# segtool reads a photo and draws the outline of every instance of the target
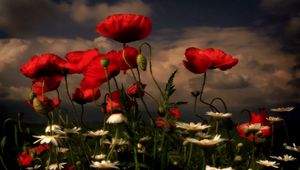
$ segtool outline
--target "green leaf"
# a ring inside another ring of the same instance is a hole
[[[6,144],[6,139],[7,137],[5,135],[3,138],[2,136],[1,143],[1,152],[4,153],[4,151],[3,151]]]
[[[175,75],[177,72],[177,70],[175,70],[171,75],[169,78],[167,83],[166,84],[164,92],[164,100],[167,101],[170,96],[174,93],[176,89],[175,90],[175,85],[173,84],[173,80],[175,76]]]

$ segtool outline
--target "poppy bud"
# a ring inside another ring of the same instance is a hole
[[[101,65],[106,68],[106,66],[107,68],[110,63],[110,60],[108,58],[104,58],[100,60]]]
[[[45,114],[47,111],[46,106],[36,97],[34,97],[33,100],[33,106],[34,110],[38,113]]]
[[[163,116],[165,112],[163,107],[161,106],[159,106],[158,111],[158,113],[162,116]]]
[[[137,64],[140,69],[144,71],[146,71],[147,65],[147,60],[145,56],[141,54],[140,53],[137,57]]]

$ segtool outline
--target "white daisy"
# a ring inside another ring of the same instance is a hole
[[[128,141],[123,139],[124,138],[112,138],[112,141],[107,140],[109,139],[104,140],[104,142],[102,143],[108,144],[112,146],[113,145],[126,145],[130,143]]]
[[[212,136],[208,134],[209,133],[197,132],[195,135],[201,138],[209,138]]]
[[[96,162],[92,161],[92,164],[89,166],[93,168],[105,169],[109,169],[111,168],[116,169],[120,169],[116,166],[119,164],[116,160],[116,162],[112,162],[109,160],[102,160],[101,162],[95,161]]]
[[[30,170],[35,170],[40,168],[42,166],[40,165],[35,165],[32,167],[28,167],[25,169]]]
[[[294,142],[293,144],[293,148],[292,146],[285,146],[285,149],[297,152],[300,152],[300,146],[296,146]]]
[[[232,114],[230,113],[214,112],[210,111],[205,114],[214,118],[219,119],[227,118],[231,117]]]
[[[57,134],[64,134],[64,132],[63,132],[61,127],[58,125],[54,124],[52,125],[48,125],[45,129],[45,133],[50,133],[51,131]]]
[[[289,112],[293,110],[295,108],[293,107],[278,107],[280,108],[275,108],[271,109],[271,111],[276,112]]]
[[[279,165],[280,164],[275,161],[261,160],[255,162],[257,162],[257,163],[263,166],[267,167],[280,168],[278,167]]]
[[[127,122],[127,118],[121,113],[115,113],[111,115],[110,115],[108,119],[107,118],[106,123],[112,124],[116,124],[120,123]]]
[[[192,122],[188,123],[180,122],[176,122],[176,127],[179,128],[184,129],[190,131],[197,131],[204,130],[211,127],[210,125],[206,125],[201,123],[202,122],[196,123],[196,124]]]
[[[106,155],[104,154],[99,154],[97,155],[92,155],[92,159],[93,158],[97,160],[101,160],[105,159]]]
[[[268,118],[265,118],[272,123],[282,122],[284,120],[282,118],[278,117],[269,116]]]
[[[206,139],[200,140],[193,138],[188,138],[184,139],[188,142],[193,143],[200,145],[204,147],[209,147],[214,146],[225,140],[226,139],[221,138],[221,135],[215,135],[214,138],[210,139]]]
[[[65,164],[68,164],[65,162],[61,163],[55,163],[48,166],[50,167],[46,167],[46,169],[53,170],[59,169],[59,170],[63,169]]]
[[[58,153],[65,153],[69,151],[69,148],[59,147],[57,147],[56,150]]]
[[[270,156],[271,158],[281,161],[286,161],[284,162],[293,161],[297,159],[292,156],[286,154],[284,155],[282,156],[284,157],[278,156]]]
[[[82,129],[79,127],[73,127],[72,129],[66,128],[65,128],[62,130],[66,133],[73,134],[79,134],[79,131]]]
[[[219,168],[208,166],[210,165],[206,165],[206,166],[205,170],[235,170],[231,167],[223,168]]]
[[[271,127],[267,126],[262,126],[261,123],[252,123],[254,124],[243,125],[244,130],[248,132],[252,132],[255,133],[265,129],[269,129]]]
[[[40,138],[33,143],[35,144],[39,142],[41,143],[39,144],[45,144],[43,143],[47,144],[51,143],[56,146],[58,145],[58,143],[56,139],[57,137],[58,139],[59,135],[48,136],[46,135],[43,135],[39,136],[34,136],[32,137],[38,138]]]
[[[107,135],[109,131],[108,131],[101,129],[102,130],[92,131],[88,131],[88,133],[84,135],[87,135],[93,137],[101,137],[106,135],[106,133]]]

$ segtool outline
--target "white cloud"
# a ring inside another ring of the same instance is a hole
[[[102,19],[109,15],[115,14],[118,13],[132,13],[145,15],[149,15],[151,11],[150,7],[146,4],[140,0],[137,0],[133,1],[121,1],[115,4],[111,5],[104,3],[97,4],[94,6],[89,6],[82,1],[75,1],[68,9],[73,20],[79,23],[82,23],[87,21],[91,21],[98,22]]]

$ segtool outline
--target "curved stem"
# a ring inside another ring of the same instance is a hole
[[[115,85],[118,91],[119,90],[121,89],[119,87],[116,79],[115,76],[113,78]]]
[[[146,42],[145,42],[141,44],[139,48],[139,51],[141,54],[142,48],[145,44],[149,49],[149,63],[150,73],[153,80],[155,84],[159,90],[161,94],[162,98],[164,95],[164,94],[161,88],[158,83],[153,74],[152,67],[152,48],[150,44]]]
[[[218,100],[222,103],[226,114],[228,111],[227,106],[225,102],[222,98],[218,97],[215,97],[210,103],[212,106],[214,102]]]
[[[204,74],[203,81],[201,89],[199,98],[200,102],[201,102],[206,105],[210,106],[210,108],[215,110],[215,111],[219,112],[217,108],[211,104],[206,102],[202,99],[203,94],[205,85],[206,83],[206,75],[207,77],[206,73],[207,75],[206,71]]]

